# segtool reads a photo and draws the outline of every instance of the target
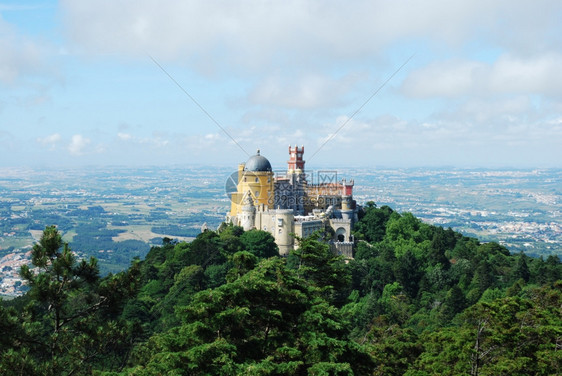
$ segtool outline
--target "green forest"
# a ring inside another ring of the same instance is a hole
[[[299,248],[282,258],[270,233],[222,224],[218,231],[205,231],[189,243],[164,238],[162,246],[153,247],[143,260],[136,258],[127,270],[101,277],[97,259],[78,260],[55,226],[46,227],[40,241],[33,246],[31,266],[23,266],[20,273],[30,288],[24,296],[0,304],[0,375],[412,375],[562,375],[562,265],[558,257],[532,258],[521,253],[513,254],[497,243],[483,243],[448,229],[426,224],[409,213],[397,213],[387,206],[378,207],[371,201],[362,210],[354,233],[357,244],[353,261],[333,254],[322,232],[298,241]]]

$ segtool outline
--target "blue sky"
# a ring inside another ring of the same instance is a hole
[[[441,0],[413,1],[352,0],[348,1],[215,1],[81,0],[51,1],[0,1],[0,166],[181,165],[211,165],[233,166],[260,148],[276,167],[285,165],[288,145],[304,145],[308,166],[402,167],[433,166],[474,167],[562,167],[562,1],[445,1]],[[413,54],[413,58],[350,120],[352,114]],[[151,56],[206,110],[212,120],[151,60]],[[217,121],[237,142],[232,141],[213,121]]]

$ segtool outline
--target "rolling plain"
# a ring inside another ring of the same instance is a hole
[[[20,295],[23,287],[18,275],[19,266],[28,262],[31,248],[46,226],[57,225],[78,258],[94,256],[98,259],[102,273],[116,272],[125,269],[134,257],[143,258],[152,245],[160,245],[164,237],[180,240],[191,240],[205,227],[215,230],[224,219],[230,204],[224,185],[233,168],[176,166],[135,168],[115,167],[93,167],[86,169],[38,169],[0,168],[0,295]],[[410,212],[427,222],[447,227],[483,241],[496,241],[506,246],[513,253],[524,252],[531,256],[562,255],[562,170],[554,169],[519,170],[515,169],[494,170],[441,168],[425,169],[352,168],[333,171],[335,175],[355,179],[354,197],[359,205],[373,200],[377,206],[387,205],[399,212]]]

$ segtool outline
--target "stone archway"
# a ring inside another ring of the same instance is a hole
[[[345,229],[346,228],[340,227],[336,230],[335,235],[335,237],[338,242],[342,242],[346,241],[346,237],[347,233]]]

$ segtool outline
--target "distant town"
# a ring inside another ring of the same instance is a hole
[[[29,262],[31,248],[46,226],[56,224],[78,258],[94,256],[99,260],[102,273],[115,272],[125,269],[135,257],[143,258],[152,246],[161,244],[163,238],[189,240],[198,235],[203,227],[214,229],[224,220],[231,204],[224,185],[234,168],[200,167],[196,168],[176,167],[123,168],[119,167],[98,168],[94,167],[86,170],[38,169],[0,169],[0,294],[6,296],[20,295],[24,288],[18,275],[20,266]],[[359,205],[371,200],[379,206],[387,205],[399,212],[410,212],[426,222],[452,228],[468,236],[476,237],[482,241],[496,241],[506,246],[513,253],[523,252],[532,256],[562,255],[562,170],[542,169],[531,170],[423,169],[352,169],[341,169],[341,175],[355,179],[354,197]],[[322,171],[325,176],[340,171]],[[319,170],[306,171],[312,175]]]
[[[413,169],[409,170],[379,170],[370,172],[363,170],[354,171],[358,193],[356,197],[361,202],[375,197],[377,205],[387,205],[400,212],[408,211],[427,222],[445,227],[450,227],[466,235],[475,237],[483,241],[496,241],[508,247],[512,253],[522,251],[531,256],[562,255],[562,170],[468,170],[446,169]]]

